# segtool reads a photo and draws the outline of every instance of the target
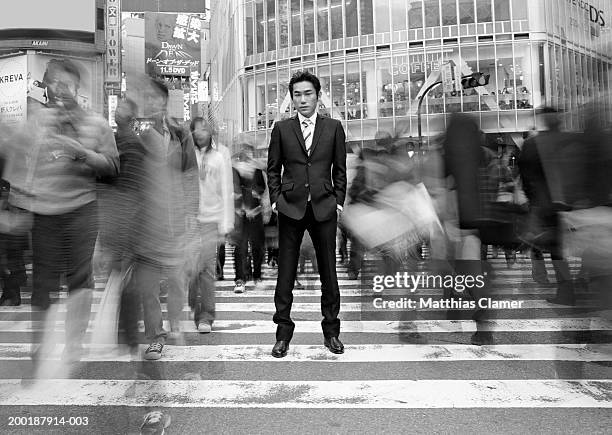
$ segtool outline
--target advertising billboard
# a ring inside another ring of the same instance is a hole
[[[55,55],[37,54],[28,54],[28,84],[27,89],[28,105],[46,105],[47,101],[46,94],[46,86],[43,80],[48,64],[54,60],[64,59],[65,57]],[[94,67],[93,62],[79,59],[69,58],[77,67],[80,73],[80,84],[77,93],[77,100],[80,106],[86,110],[92,110],[93,101],[94,73]]]
[[[192,69],[199,71],[201,58],[201,35],[202,21],[199,15],[192,14],[160,13],[146,12],[145,17],[145,56],[146,70],[149,75],[176,75],[189,76]]]
[[[26,106],[27,72],[27,59],[25,55],[15,57],[0,59],[0,124],[11,124],[21,122],[25,120],[26,112]]]

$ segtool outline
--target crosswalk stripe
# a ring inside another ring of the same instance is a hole
[[[612,330],[612,322],[604,320],[598,317],[585,317],[581,318],[569,318],[503,319],[489,320],[481,324],[481,330],[496,332],[536,332]],[[475,332],[476,328],[475,322],[470,320],[413,320],[409,321],[343,321],[341,328],[343,333],[369,333],[392,334],[417,331],[423,333]],[[275,327],[271,320],[216,320],[213,325],[214,333],[231,334],[251,334],[274,333]],[[9,321],[1,320],[0,325],[0,332],[30,332],[43,330],[44,321]],[[321,333],[321,322],[314,321],[299,321],[296,325],[295,333]],[[182,331],[190,331],[195,329],[193,321],[179,321]],[[59,319],[55,324],[55,331],[62,331],[64,322]],[[168,321],[164,321],[165,330],[170,330]]]
[[[428,408],[612,408],[612,381],[602,380],[384,380],[358,381],[248,381],[198,380],[131,381],[119,380],[38,380],[28,388],[28,383],[16,379],[0,380],[0,406],[62,406],[77,401],[80,406],[186,407],[243,408],[391,408],[399,409]]]
[[[220,302],[216,304],[216,312],[262,312],[275,313],[275,308],[274,303],[264,302],[246,302],[237,301],[226,303]],[[364,299],[363,303],[355,302],[341,302],[341,312],[381,312],[381,309],[374,308],[371,300]],[[559,305],[552,304],[544,300],[523,300],[515,299],[517,307],[511,308],[530,309],[540,309],[559,308]],[[320,303],[293,302],[292,307],[292,312],[320,312]],[[0,307],[0,313],[23,313],[32,311],[30,307],[22,305],[15,307]],[[418,312],[439,311],[447,311],[444,309],[428,308],[418,308]],[[92,304],[91,313],[97,313],[100,309],[100,304]],[[585,308],[594,307],[594,304],[578,304],[573,308]],[[62,304],[59,308],[59,312],[66,312],[66,306]],[[183,312],[190,312],[191,310],[188,306],[184,306]],[[162,303],[162,311],[166,311],[165,303]]]
[[[482,346],[455,344],[441,345],[419,344],[386,344],[346,345],[346,353],[339,355],[331,354],[320,345],[291,345],[289,354],[281,360],[270,356],[271,345],[214,345],[182,346],[166,345],[164,349],[164,362],[199,362],[206,361],[229,362],[263,361],[276,363],[289,361],[310,362],[377,362],[476,361],[552,361],[556,360],[588,362],[612,360],[612,344],[517,344]],[[131,361],[131,356],[118,354],[115,347],[100,345],[87,345],[88,356],[82,361]],[[31,345],[24,343],[0,343],[0,361],[19,360],[30,360]],[[59,359],[65,346],[58,343],[48,359]]]

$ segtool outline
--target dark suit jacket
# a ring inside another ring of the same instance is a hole
[[[336,212],[337,205],[344,205],[347,184],[346,173],[346,157],[345,134],[341,123],[336,120],[318,115],[309,156],[307,154],[298,116],[277,122],[272,131],[268,154],[268,179],[271,204],[276,203],[277,211],[297,221],[305,216],[309,192],[315,219],[320,222],[333,218]]]

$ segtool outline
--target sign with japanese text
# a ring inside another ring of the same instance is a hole
[[[185,67],[185,74],[178,74],[178,69],[169,68],[170,73],[161,75],[183,75],[188,76],[191,69],[199,70],[201,58],[201,39],[202,20],[200,16],[196,14],[156,13],[145,12],[145,61],[147,71],[151,76],[162,71],[155,68],[167,67]]]
[[[9,123],[7,124],[19,123],[25,120],[26,112],[27,80],[27,60],[26,56],[18,56],[16,57],[0,59],[0,124]]]
[[[106,56],[105,79],[106,83],[115,83],[119,84],[121,81],[120,62],[121,58],[120,41],[120,0],[107,0],[106,13]]]

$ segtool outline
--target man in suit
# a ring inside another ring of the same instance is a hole
[[[317,114],[321,86],[317,77],[307,72],[298,72],[291,77],[289,91],[298,114],[289,119],[277,122],[272,131],[268,154],[268,176],[270,199],[273,210],[278,211],[279,229],[279,254],[278,275],[274,298],[276,310],[273,320],[277,324],[276,341],[272,351],[274,357],[280,358],[286,355],[295,325],[290,317],[299,253],[304,231],[308,230],[314,244],[322,287],[321,310],[323,315],[322,326],[325,346],[333,353],[344,353],[344,347],[339,339],[340,323],[338,316],[340,305],[340,294],[337,280],[335,253],[337,220],[344,203],[346,191],[346,158],[345,135],[341,122]]]

